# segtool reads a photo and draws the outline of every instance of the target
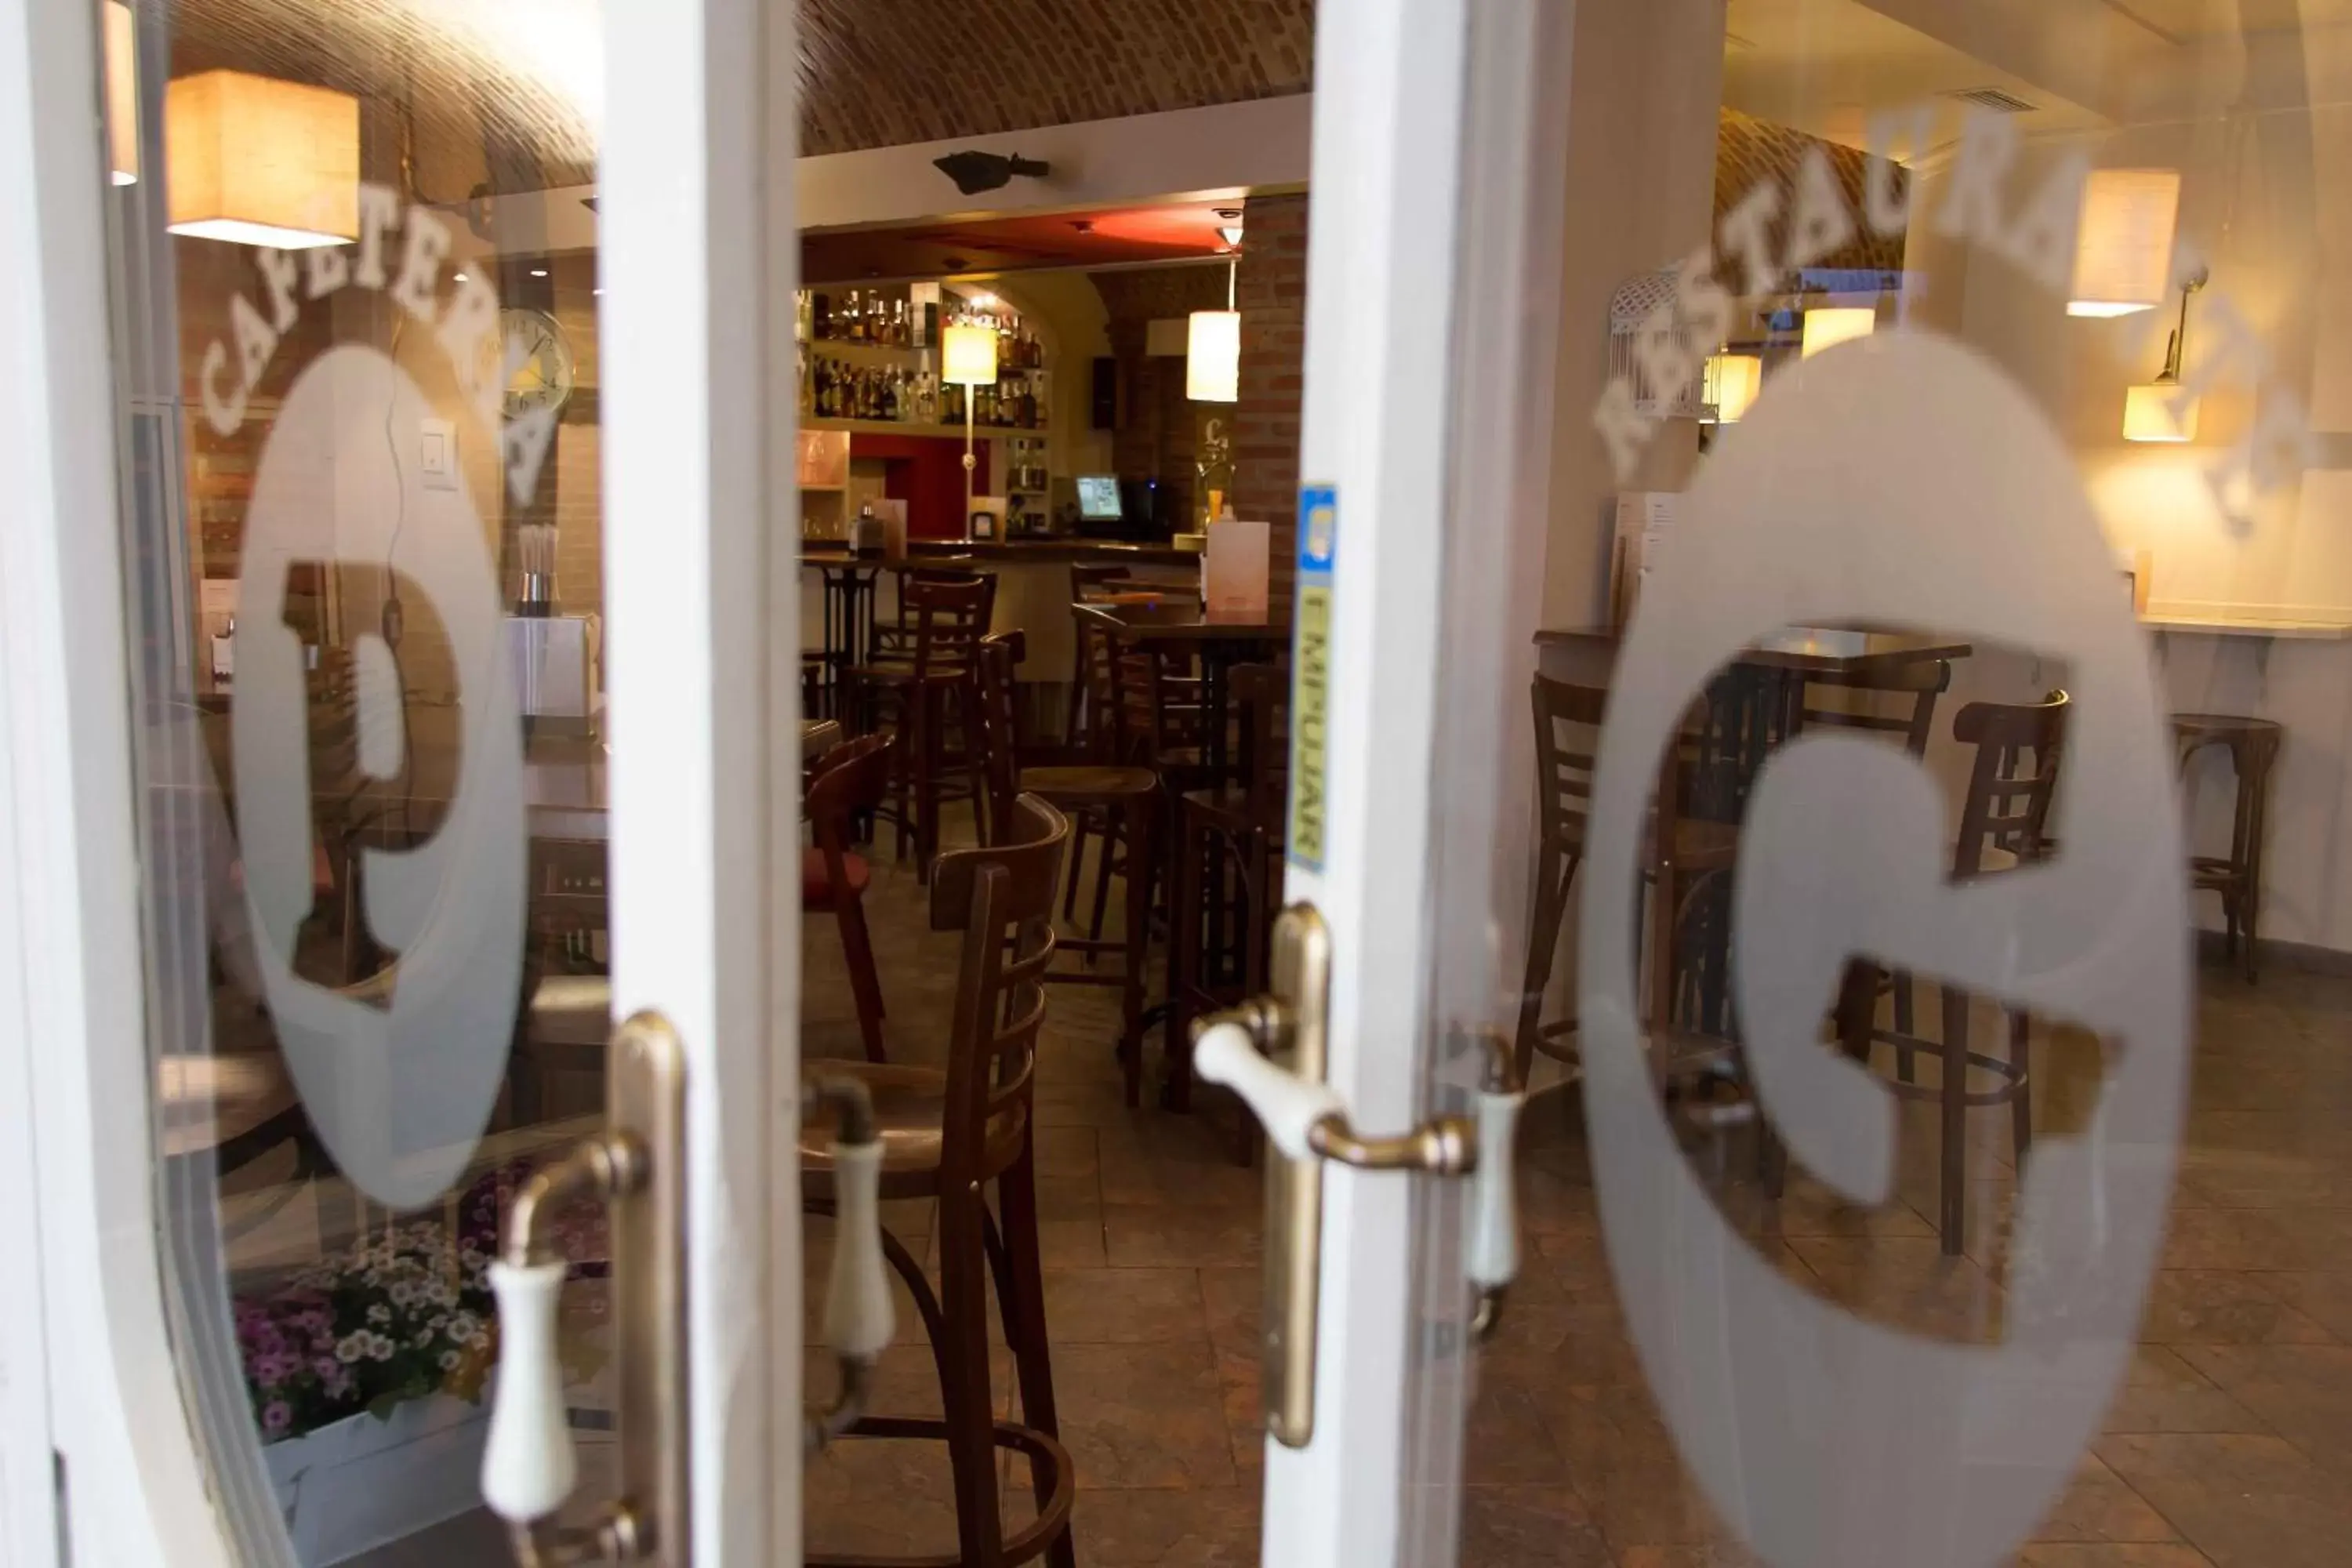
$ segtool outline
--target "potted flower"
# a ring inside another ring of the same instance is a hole
[[[301,1561],[331,1562],[465,1510],[478,1502],[478,1465],[487,1416],[482,1399],[495,1358],[495,1316],[487,1278],[500,1211],[520,1173],[509,1168],[483,1176],[446,1215],[404,1219],[285,1279],[266,1294],[236,1300],[233,1310],[247,1386],[268,1467]],[[601,1265],[589,1264],[565,1293],[561,1340],[568,1378],[585,1382],[601,1366],[604,1300]],[[574,1259],[602,1257],[601,1221],[583,1215],[559,1239]]]

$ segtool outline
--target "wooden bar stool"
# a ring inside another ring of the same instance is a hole
[[[2005,1060],[1969,1048],[1969,996],[1953,986],[1941,986],[1942,1038],[1929,1041],[1900,1028],[1874,1027],[1874,988],[1856,985],[1849,975],[1847,995],[1841,1001],[1840,1037],[1849,1056],[1867,1061],[1874,1043],[1892,1045],[1896,1055],[1896,1080],[1885,1086],[1901,1098],[1936,1102],[1940,1109],[1939,1223],[1944,1254],[1956,1257],[1965,1249],[1967,1110],[2007,1104],[2011,1108],[2015,1158],[2021,1168],[2032,1143],[2030,1020],[2022,1011],[2009,1010],[2009,1056]],[[2056,788],[2070,699],[2061,690],[2033,704],[1969,703],[1954,717],[1954,739],[1975,749],[1952,860],[1952,879],[1964,881],[2042,859],[2049,852],[2049,814]],[[1941,1062],[1940,1082],[1927,1087],[1913,1082],[1915,1055],[1935,1055]],[[1991,1088],[1969,1089],[1971,1073],[1989,1075]]]
[[[1607,704],[1607,690],[1537,675],[1530,683],[1536,733],[1538,816],[1535,898],[1514,1053],[1515,1079],[1524,1085],[1538,1054],[1565,1065],[1572,1082],[1580,1073],[1574,1016],[1546,1025],[1542,1009],[1576,876],[1584,855],[1597,743]],[[1737,826],[1691,817],[1679,808],[1686,742],[1671,749],[1661,765],[1659,788],[1645,827],[1643,864],[1650,910],[1654,1034],[1679,1042],[1653,1055],[1661,1076],[1668,1078],[1728,1053],[1728,1041],[1702,1046],[1675,1030],[1680,988],[1688,974],[1674,960],[1675,946],[1700,886],[1735,865],[1738,843]]]
[[[1122,994],[1122,1026],[1118,1048],[1129,1106],[1139,1104],[1152,883],[1162,805],[1160,777],[1147,767],[1109,764],[1025,767],[1022,763],[1013,698],[1013,649],[1008,637],[990,637],[980,646],[981,725],[988,789],[991,843],[998,843],[1016,818],[1015,798],[1034,795],[1066,814],[1089,813],[1103,825],[1102,862],[1108,867],[1116,857],[1126,881],[1124,934],[1118,941],[1103,941],[1098,933],[1061,941],[1060,949],[1084,957],[1084,968],[1049,970],[1045,983],[1117,987]],[[1097,956],[1116,953],[1120,961],[1117,973],[1095,967]]]
[[[2191,857],[2192,888],[2197,892],[2212,891],[2221,897],[2226,925],[2226,952],[2231,959],[2242,961],[2248,984],[2257,980],[2257,924],[2260,911],[2271,773],[2283,744],[2284,730],[2277,721],[2249,716],[2179,712],[2171,717],[2179,764],[2184,774],[2194,755],[2208,747],[2223,747],[2231,757],[2236,780],[2231,848],[2224,857]]]
[[[1013,803],[1002,844],[943,855],[930,888],[931,928],[964,932],[946,1070],[852,1063],[827,1066],[868,1086],[883,1143],[881,1197],[937,1202],[940,1284],[936,1295],[916,1258],[886,1229],[884,1252],[915,1300],[940,1376],[944,1415],[938,1419],[869,1414],[847,1436],[943,1440],[949,1448],[960,1545],[955,1558],[807,1557],[812,1568],[1004,1568],[1043,1557],[1056,1568],[1076,1568],[1069,1519],[1076,1484],[1069,1453],[1060,1441],[1045,1310],[1034,1168],[1033,1110],[1038,1034],[1047,1008],[1044,983],[1056,947],[1051,918],[1069,825],[1051,805],[1031,795]],[[1015,1369],[1023,1422],[994,1420],[986,1289],[992,1275]],[[802,1131],[800,1150],[805,1208],[829,1214],[833,1205],[832,1126],[819,1120]],[[1027,1457],[1036,1519],[1010,1539],[1003,1538],[998,1480],[1000,1448]],[[984,1198],[991,1183],[997,1188],[997,1215]]]
[[[831,911],[839,930],[864,1046],[869,1061],[887,1060],[882,1029],[885,1007],[862,901],[872,874],[866,859],[852,849],[856,822],[877,810],[888,788],[894,735],[869,735],[836,747],[817,761],[807,785],[805,806],[814,843],[801,851],[801,889],[803,912]]]
[[[1184,792],[1179,798],[1171,903],[1167,1039],[1170,1073],[1165,1101],[1172,1110],[1190,1108],[1192,1019],[1266,990],[1272,925],[1280,905],[1287,796],[1288,686],[1283,672],[1272,665],[1244,665],[1229,671],[1229,689],[1239,714],[1238,761],[1242,781]],[[1244,1114],[1236,1152],[1245,1163],[1256,1147],[1256,1120]]]
[[[860,689],[888,707],[899,738],[892,805],[883,813],[897,824],[898,857],[905,858],[910,837],[917,855],[919,880],[927,882],[940,843],[940,808],[955,800],[971,800],[977,812],[983,786],[971,731],[977,697],[974,677],[977,643],[987,633],[993,608],[995,581],[989,575],[908,574],[901,587],[901,610],[909,616],[907,658],[879,658],[852,672]],[[961,732],[954,748],[948,743],[951,721]]]

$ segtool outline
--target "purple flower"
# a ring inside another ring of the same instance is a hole
[[[284,1433],[292,1424],[292,1412],[289,1405],[282,1400],[275,1400],[268,1403],[262,1411],[262,1422],[265,1431],[274,1436]]]

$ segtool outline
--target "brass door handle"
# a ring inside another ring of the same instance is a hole
[[[482,1470],[485,1500],[509,1525],[519,1561],[528,1568],[587,1562],[688,1563],[688,1450],[684,1349],[684,1069],[677,1034],[658,1014],[638,1013],[615,1031],[607,1070],[607,1127],[532,1173],[509,1212],[501,1258],[490,1267],[500,1329],[499,1374]],[[841,1375],[834,1402],[803,1415],[803,1450],[818,1449],[862,1416],[877,1360],[893,1338],[895,1311],[881,1240],[879,1190],[882,1149],[866,1086],[850,1078],[819,1078],[806,1086],[807,1097],[835,1108],[836,1239],[824,1328]],[[591,1527],[563,1528],[550,1522],[572,1492],[577,1475],[557,1345],[556,1310],[568,1263],[544,1245],[548,1223],[560,1208],[590,1200],[608,1207],[621,1489]]]
[[[499,1307],[500,1366],[481,1473],[485,1500],[509,1524],[518,1559],[527,1568],[583,1562],[688,1561],[687,1383],[683,1339],[685,1265],[684,1054],[675,1031],[661,1015],[644,1011],[618,1026],[608,1052],[606,1127],[532,1173],[509,1212],[501,1257],[488,1271]],[[591,1200],[607,1208],[620,1488],[592,1526],[558,1527],[551,1519],[572,1492],[577,1473],[557,1340],[556,1311],[569,1265],[545,1244],[549,1223],[559,1209]]]
[[[1336,1092],[1325,1082],[1329,952],[1328,929],[1310,904],[1286,908],[1273,930],[1272,994],[1200,1020],[1194,1030],[1193,1068],[1201,1079],[1234,1089],[1262,1123],[1277,1157],[1268,1168],[1264,1374],[1268,1428],[1280,1443],[1298,1448],[1312,1440],[1323,1162],[1363,1169],[1472,1178],[1466,1272],[1475,1296],[1470,1331],[1480,1342],[1492,1334],[1518,1262],[1511,1154],[1522,1095],[1510,1081],[1508,1055],[1498,1037],[1483,1032],[1487,1061],[1475,1117],[1442,1115],[1399,1134],[1366,1135],[1354,1129]]]

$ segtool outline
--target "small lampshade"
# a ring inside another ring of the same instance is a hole
[[[169,228],[174,234],[279,248],[308,248],[345,243],[358,237],[359,103],[351,94],[229,70],[215,70],[172,80],[167,86],[165,131],[170,165]]]
[[[126,0],[106,0],[103,9],[103,47],[110,166],[112,184],[119,186],[134,184],[139,176],[139,134],[134,16]]]
[[[1716,409],[1715,421],[1720,424],[1737,423],[1742,418],[1760,392],[1762,362],[1759,356],[1727,353],[1709,356],[1705,364],[1704,401]]]
[[[942,378],[949,383],[971,386],[988,385],[998,381],[997,334],[992,326],[955,323],[945,328],[942,333]]]
[[[1237,310],[1194,310],[1189,317],[1186,354],[1186,390],[1189,400],[1231,403],[1237,402],[1241,319]]]
[[[2068,313],[2084,317],[2113,317],[2152,309],[2164,300],[2169,289],[2171,258],[2181,183],[2179,172],[2167,169],[2104,169],[2092,171],[2084,186]]]
[[[2160,381],[2129,387],[2124,426],[2125,438],[2136,442],[2187,443],[2196,440],[2200,402],[2193,397],[2175,407],[2182,391],[2176,381]]]
[[[1843,342],[1871,335],[1874,331],[1875,311],[1871,306],[1852,307],[1819,307],[1804,311],[1801,357],[1807,359]]]

